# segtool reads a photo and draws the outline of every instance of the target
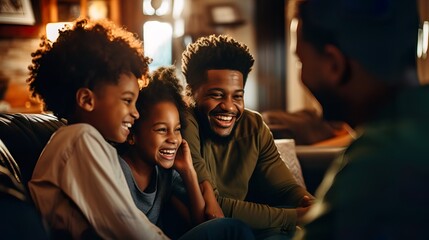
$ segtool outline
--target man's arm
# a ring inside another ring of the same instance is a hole
[[[205,208],[205,215],[206,219],[220,218],[225,217],[217,201],[213,191],[213,182],[207,170],[205,162],[200,153],[201,151],[199,131],[199,126],[194,116],[190,110],[186,117],[186,128],[184,128],[182,133],[183,137],[188,143],[191,153],[194,168],[197,173],[199,184],[200,182],[200,188],[206,205]]]
[[[247,223],[251,226],[257,228],[284,227],[288,229],[295,229],[296,219],[297,214],[295,209],[286,209],[269,207],[267,204],[258,204],[241,200],[222,197],[217,198],[225,216],[237,218]],[[189,143],[193,159],[194,166],[199,176],[200,183],[203,187],[203,194],[207,203],[208,196],[204,192],[205,191],[212,188],[216,190],[216,185],[213,185],[208,171],[206,167],[205,161],[201,155],[201,151],[200,138],[198,128],[198,124],[193,115],[187,118],[187,125],[184,131],[183,136]],[[283,203],[280,205],[297,206],[301,199],[295,198],[297,199],[288,199],[288,203]],[[294,186],[298,186],[290,173],[289,172],[289,177],[291,177],[291,182]],[[287,168],[280,158],[278,152],[276,152],[282,165],[286,170],[288,172]],[[302,193],[298,195],[302,198],[306,191],[302,189]],[[274,151],[277,151],[273,141]],[[269,189],[274,189],[270,185]],[[206,179],[207,183],[203,183]]]
[[[182,129],[182,136],[188,143],[189,147],[191,151],[191,154],[193,165],[197,173],[198,180],[199,184],[206,180],[210,182],[212,186],[214,185],[206,166],[205,162],[201,155],[201,142],[199,132],[199,125],[196,119],[191,110],[189,110],[186,115],[186,120],[185,118],[186,124]]]
[[[200,185],[201,190],[206,204],[205,211],[205,215],[206,219],[223,218],[224,214],[220,206],[217,201],[214,191],[209,181],[203,181]]]
[[[253,182],[257,187],[259,189],[263,189],[263,194],[268,195],[271,204],[285,206],[296,206],[307,207],[314,198],[308,191],[296,182],[295,178],[281,158],[276,145],[275,145],[273,137],[269,129],[264,122],[259,133],[260,150],[259,157],[253,178]]]

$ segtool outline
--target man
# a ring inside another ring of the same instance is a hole
[[[426,239],[429,225],[429,189],[426,185],[429,181],[429,156],[427,138],[429,131],[429,86],[420,86],[416,76],[416,66],[415,55],[417,42],[418,22],[416,0],[309,0],[299,5],[298,14],[299,19],[297,48],[296,52],[302,63],[302,81],[321,102],[326,120],[345,120],[358,131],[359,137],[333,165],[316,193],[316,199],[321,200],[313,205],[305,217],[308,222],[305,226],[305,233],[301,238],[310,239]]]
[[[186,77],[189,93],[195,104],[188,116],[183,132],[183,136],[189,143],[194,163],[208,208],[206,211],[217,217],[227,216],[240,219],[251,226],[257,232],[257,237],[262,238],[275,235],[286,237],[294,231],[301,216],[308,210],[312,197],[304,188],[297,184],[292,175],[280,157],[271,133],[259,114],[244,108],[244,88],[248,74],[251,70],[254,60],[246,46],[227,36],[212,36],[199,38],[195,43],[188,46],[182,57],[182,71]],[[213,195],[213,188],[216,194],[218,202],[222,209],[216,209],[217,203],[207,196]],[[289,208],[273,207],[275,206],[289,206]]]

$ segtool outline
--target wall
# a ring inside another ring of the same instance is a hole
[[[244,24],[236,27],[221,27],[216,29],[218,33],[222,33],[227,34],[239,41],[245,44],[249,47],[251,53],[255,59],[258,59],[257,53],[257,49],[255,39],[254,6],[254,1],[248,0],[231,0],[226,2],[232,3],[236,5],[244,20]],[[245,93],[244,97],[245,101],[245,106],[250,109],[259,110],[258,100],[258,86],[256,77],[258,74],[258,69],[255,63],[252,71],[249,73],[245,88]],[[207,0],[203,2],[206,4],[219,4],[221,1],[211,0]]]
[[[37,48],[38,38],[4,38],[0,40],[0,68],[8,72],[4,74],[10,75],[12,83],[11,87],[15,90],[7,96],[13,103],[15,107],[21,108],[34,103],[29,100],[28,93],[24,91],[26,87],[25,82],[28,73],[27,68],[31,61],[30,53]],[[251,54],[255,57],[256,61],[262,60],[258,55],[257,50],[255,23],[255,0],[226,0],[222,1],[216,0],[186,0],[190,4],[185,10],[185,12],[192,8],[192,11],[199,11],[200,16],[206,19],[196,19],[203,21],[199,22],[202,27],[207,26],[207,6],[212,5],[226,3],[231,3],[236,5],[244,20],[244,24],[233,27],[223,27],[209,28],[203,31],[205,33],[224,33],[230,35],[239,41],[245,43],[250,49]],[[249,75],[245,89],[245,101],[246,107],[256,110],[261,110],[260,102],[266,99],[261,99],[258,89],[264,80],[258,79],[258,64],[255,64],[252,71]],[[130,9],[134,10],[134,13],[141,12],[141,8],[135,5],[141,6],[141,0],[128,0],[121,3],[121,23],[127,26],[128,29],[138,31],[141,29],[139,23],[142,18],[138,14],[129,14]],[[276,101],[286,101],[286,99],[276,99]],[[0,28],[4,27],[0,24]]]
[[[6,38],[0,39],[0,69],[1,73],[9,78],[9,85],[8,90],[6,93],[5,100],[10,103],[13,108],[13,111],[19,111],[24,112],[37,110],[34,108],[38,108],[41,106],[37,102],[30,99],[30,94],[27,88],[26,80],[29,72],[28,67],[31,63],[31,53],[38,47],[39,39],[35,38]]]

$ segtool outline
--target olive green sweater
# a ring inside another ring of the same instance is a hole
[[[215,139],[204,121],[197,121],[198,113],[193,108],[187,116],[185,125],[183,129],[183,138],[188,141],[191,151],[194,165],[200,182],[206,180],[210,181],[215,191],[218,195],[218,201],[226,217],[231,217],[239,219],[250,225],[254,229],[280,228],[284,231],[294,230],[296,225],[296,211],[293,207],[297,205],[304,195],[312,196],[306,190],[296,183],[292,175],[280,157],[271,133],[260,114],[246,109],[237,123],[229,139]],[[254,202],[246,201],[249,197],[251,191]],[[290,206],[290,209],[271,206]]]

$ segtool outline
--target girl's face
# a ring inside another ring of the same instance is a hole
[[[166,101],[156,103],[148,113],[150,115],[144,117],[141,121],[135,133],[135,145],[140,156],[146,161],[150,163],[156,164],[166,169],[171,168],[173,165],[177,150],[183,140],[180,131],[181,125],[178,111],[174,103]]]

